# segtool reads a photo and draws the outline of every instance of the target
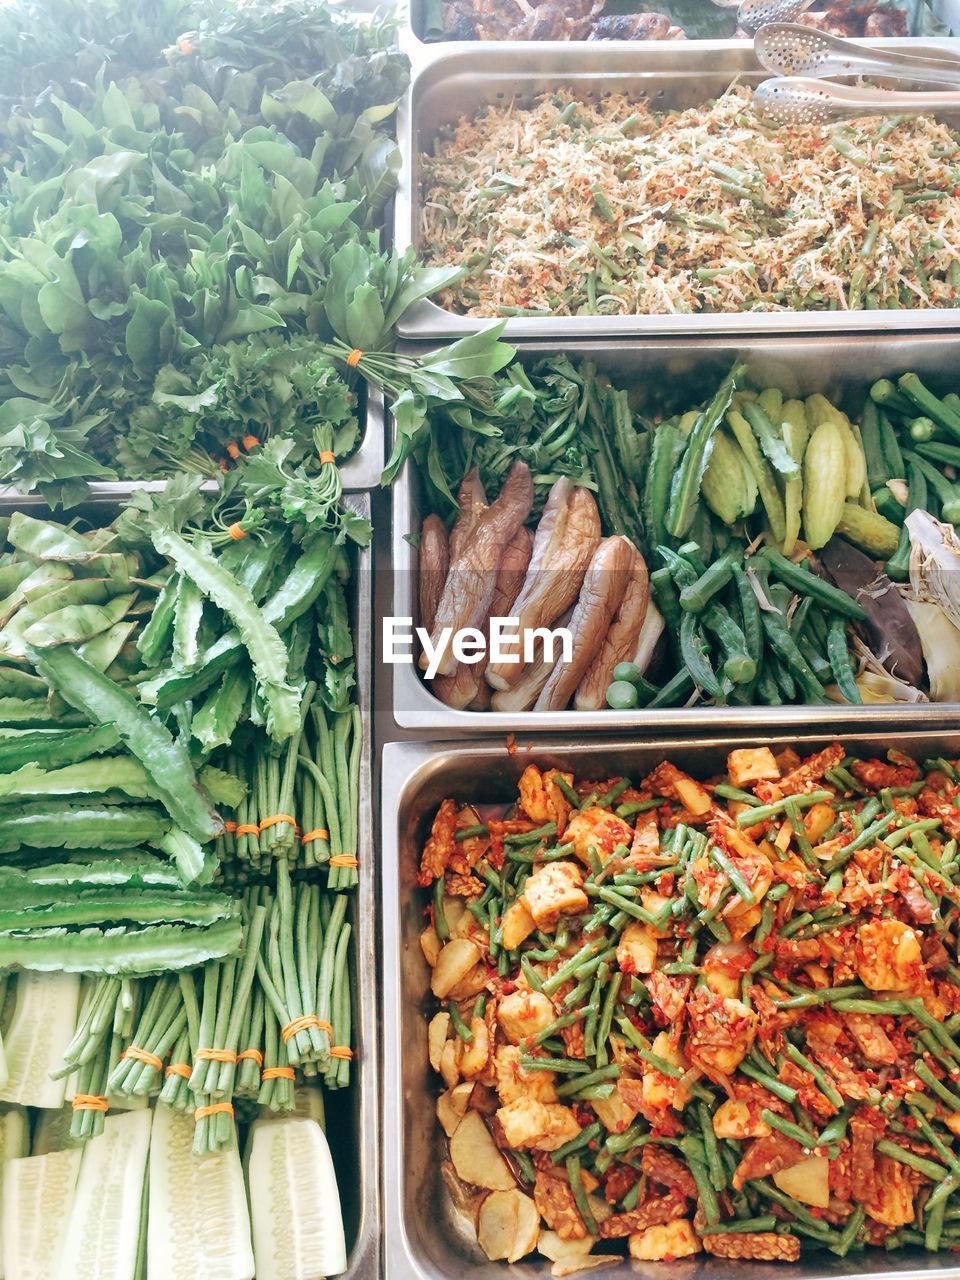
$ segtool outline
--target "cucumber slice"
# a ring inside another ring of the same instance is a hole
[[[147,1251],[147,1280],[253,1280],[254,1266],[247,1201],[239,1155],[236,1148],[197,1158],[192,1149],[195,1127],[194,1116],[160,1105],[156,1108],[151,1139],[149,1174],[149,1205]]]
[[[340,1274],[346,1269],[346,1252],[338,1187],[329,1147],[320,1125],[311,1119],[260,1120],[254,1123],[248,1172],[248,1185],[257,1280],[320,1280]]]
[[[62,1065],[64,1052],[72,1039],[76,1024],[80,992],[80,980],[78,974],[29,972],[24,971],[18,975],[16,1006],[11,1025],[4,1042],[9,1078],[0,1092],[0,1101],[48,1109],[61,1109],[65,1100],[66,1079],[50,1080],[50,1073]]]
[[[3,1273],[10,1280],[48,1280],[58,1272],[62,1244],[73,1239],[65,1230],[74,1200],[81,1161],[81,1150],[77,1148],[13,1160],[4,1168],[3,1235]]]
[[[107,1115],[103,1132],[85,1143],[76,1192],[64,1238],[69,1244],[56,1270],[47,1274],[57,1280],[133,1280],[137,1263],[141,1211],[153,1113],[147,1109],[120,1115]]]

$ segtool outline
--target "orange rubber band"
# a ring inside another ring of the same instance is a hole
[[[354,1059],[354,1051],[350,1048],[346,1046],[334,1046],[328,1051],[331,1057],[348,1061]]]
[[[352,854],[339,854],[333,856],[329,859],[328,866],[333,867],[343,867],[356,868],[360,865],[357,856]]]
[[[274,1079],[280,1079],[295,1080],[295,1072],[293,1068],[288,1066],[277,1066],[279,1067],[265,1068],[262,1073],[262,1080],[267,1081]]]
[[[195,1052],[194,1057],[195,1061],[212,1061],[222,1063],[235,1064],[237,1061],[237,1054],[233,1051],[224,1049],[206,1048],[200,1048]]]
[[[244,530],[239,522],[235,522],[227,528],[231,538],[235,541],[239,541],[247,536],[246,530]]]
[[[107,1098],[103,1096],[80,1094],[76,1094],[72,1101],[72,1109],[75,1111],[86,1110],[102,1112],[106,1113],[109,1109],[109,1103]]]
[[[136,1046],[130,1046],[122,1053],[121,1057],[124,1058],[134,1059],[152,1067],[159,1072],[163,1067],[162,1059],[156,1055]]]
[[[228,1114],[233,1117],[234,1111],[233,1103],[228,1102],[222,1102],[214,1104],[199,1107],[194,1111],[195,1120],[198,1121],[208,1116],[219,1114]]]
[[[231,819],[224,822],[224,832],[228,834],[234,834],[237,829],[237,823]]]
[[[264,1059],[261,1051],[255,1048],[251,1048],[243,1051],[237,1054],[237,1061],[250,1060],[256,1062],[258,1066],[262,1068]]]
[[[296,820],[293,816],[286,814],[280,813],[268,817],[262,820],[259,824],[259,829],[261,832],[273,826],[283,823],[287,823],[296,828]]]
[[[335,454],[331,451],[322,451],[319,455],[319,460],[321,464],[335,464]]]
[[[242,443],[245,450],[249,451],[255,447],[259,446],[261,442],[257,437],[251,434],[248,434],[244,436]]]
[[[182,1063],[171,1064],[166,1068],[165,1075],[168,1077],[175,1075],[183,1078],[189,1080],[192,1074],[192,1070],[189,1064]]]
[[[281,1029],[281,1038],[285,1044],[301,1031],[320,1026],[320,1023],[315,1014],[307,1014],[292,1020]]]
[[[241,454],[240,446],[235,442],[231,442],[226,446],[227,452],[232,459],[237,460]]]
[[[317,1024],[318,1028],[329,1036],[332,1036],[333,1032],[332,1024],[325,1020],[317,1019]]]
[[[322,828],[315,828],[301,837],[301,844],[307,844],[313,841],[318,840],[329,841],[329,830]]]
[[[259,828],[258,824],[242,824],[237,826],[234,834],[239,837],[245,835],[259,835]]]
[[[363,356],[363,351],[357,348],[355,348],[350,352],[345,361],[348,367],[356,368]]]

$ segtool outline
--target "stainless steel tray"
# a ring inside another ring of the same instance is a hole
[[[480,1251],[469,1227],[456,1215],[439,1172],[446,1146],[435,1116],[436,1081],[428,1065],[426,1012],[431,1006],[428,971],[417,940],[423,925],[424,897],[416,882],[420,851],[436,806],[448,796],[487,802],[514,798],[516,780],[529,761],[576,770],[579,776],[601,777],[627,773],[637,778],[667,756],[693,771],[714,772],[731,746],[745,743],[745,738],[711,737],[694,744],[684,740],[624,740],[590,746],[568,738],[521,744],[513,755],[500,744],[454,749],[442,744],[387,744],[383,750],[382,831],[384,971],[398,976],[384,999],[384,1169],[386,1280],[502,1280],[508,1276],[529,1280],[550,1275],[546,1258],[512,1267],[488,1261]],[[855,1276],[870,1280],[893,1274],[905,1280],[934,1276],[954,1280],[960,1273],[954,1255],[871,1251],[842,1261],[827,1252],[786,1269],[782,1264],[738,1263],[711,1258],[669,1264],[635,1263],[590,1272],[598,1280],[616,1280],[633,1275],[649,1280],[767,1280],[787,1276],[808,1280]],[[878,754],[891,746],[921,755],[954,754],[960,749],[960,735],[898,733],[841,737],[846,746]],[[777,748],[798,742],[805,753],[830,741],[822,737],[754,734],[748,740]]]
[[[735,78],[748,83],[766,78],[746,40],[630,42],[474,42],[425,45],[410,39],[405,47],[417,46],[411,87],[401,106],[397,132],[405,162],[396,199],[395,244],[400,253],[410,245],[418,246],[420,158],[445,126],[493,101],[513,99],[522,104],[540,93],[564,86],[589,97],[613,90],[650,98],[657,108],[689,108],[723,92]],[[831,312],[750,313],[637,316],[515,318],[506,321],[506,339],[550,337],[556,340],[591,337],[722,334],[726,335],[897,331],[956,328],[960,323],[957,308]],[[443,338],[477,331],[492,321],[456,314],[426,300],[414,304],[399,321],[398,330],[403,338]],[[869,40],[864,44],[907,51],[919,44],[956,49],[956,40]]]
[[[851,396],[862,396],[874,379],[914,369],[938,391],[956,387],[956,338],[929,334],[898,337],[885,335],[836,337],[827,344],[812,338],[772,338],[735,342],[716,339],[616,342],[595,346],[585,343],[566,343],[559,349],[574,358],[590,359],[616,379],[655,383],[659,395],[674,385],[691,400],[705,398],[737,357],[747,360],[750,369],[796,396],[819,392],[838,397],[856,411],[861,405]],[[926,727],[960,727],[960,704],[936,703],[855,707],[846,705],[718,708],[703,707],[629,711],[508,713],[457,711],[445,706],[430,692],[411,663],[392,666],[394,718],[398,726],[447,737],[487,733],[585,731],[621,732],[626,727],[641,728],[648,734],[672,730],[718,732],[730,727],[768,727],[773,719],[781,726],[835,725],[839,728],[875,729],[901,722],[908,716]],[[408,463],[393,488],[392,552],[393,616],[416,616],[416,551],[406,539],[421,526],[421,496],[418,471]],[[520,352],[526,362],[557,352],[559,348],[545,343],[527,343]]]
[[[377,486],[384,466],[384,405],[382,393],[371,388],[361,400],[359,414],[361,425],[361,439],[357,450],[339,469],[345,492],[367,490]],[[165,480],[150,481],[90,482],[88,501],[94,503],[119,503],[136,491],[161,492],[167,484]],[[47,507],[47,502],[39,493],[21,494],[12,486],[0,486],[0,502],[32,510]],[[216,486],[212,480],[203,486],[213,492]]]
[[[448,48],[453,44],[463,44],[472,47],[481,42],[457,42],[445,40],[425,42],[422,33],[426,7],[425,0],[409,0],[408,11],[408,21],[400,31],[401,45],[415,56],[417,51],[432,47],[436,44],[442,44]],[[960,11],[955,0],[933,0],[932,8],[952,32],[960,34]],[[925,38],[915,43],[931,44],[930,38]],[[689,41],[702,46],[705,42],[698,39]],[[635,45],[646,42],[634,41],[630,43]],[[705,5],[712,0],[704,0]],[[735,2],[731,7],[736,7]]]
[[[378,974],[380,970],[377,919],[376,861],[374,857],[372,762],[373,711],[372,700],[372,654],[368,639],[373,623],[371,549],[357,549],[351,581],[351,621],[356,648],[356,689],[364,730],[360,769],[358,842],[359,882],[348,911],[354,949],[353,1027],[356,1058],[350,1086],[344,1092],[327,1094],[326,1128],[337,1171],[348,1250],[348,1264],[343,1280],[377,1280],[381,1273],[380,1155]],[[129,491],[125,486],[112,486],[124,491],[110,495],[100,492],[72,512],[95,519],[110,515]],[[28,507],[33,514],[43,503],[25,503],[21,495],[0,492],[0,516]],[[359,514],[369,518],[371,505],[369,494],[349,494],[344,500]]]

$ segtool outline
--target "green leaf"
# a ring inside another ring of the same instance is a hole
[[[357,172],[366,194],[367,220],[368,225],[381,213],[387,202],[396,190],[402,159],[400,151],[391,138],[377,134],[365,148],[358,163]]]
[[[379,350],[389,335],[384,334],[384,316],[382,304],[377,289],[371,283],[363,283],[356,289],[346,308],[347,341],[354,347],[364,351]]]
[[[491,377],[511,363],[516,355],[516,350],[508,344],[498,341],[506,322],[499,321],[446,347],[440,347],[421,358],[421,365],[438,373],[444,373],[450,377],[460,379]]]
[[[360,243],[353,241],[345,243],[331,258],[329,279],[323,302],[323,308],[334,332],[342,341],[350,342],[347,308],[356,290],[369,279],[371,264],[370,256]]]
[[[337,122],[337,111],[325,94],[307,81],[295,81],[264,95],[261,104],[261,112],[266,120],[281,127],[294,115],[302,115],[320,129],[332,129]]]
[[[453,284],[465,274],[465,268],[449,267],[421,267],[413,270],[408,278],[401,286],[395,297],[391,299],[386,310],[385,324],[392,329],[409,306],[421,299],[429,296]]]
[[[125,329],[125,343],[127,355],[137,373],[143,376],[150,376],[170,357],[174,326],[172,316],[168,308],[163,302],[141,295],[136,296],[133,314]]]

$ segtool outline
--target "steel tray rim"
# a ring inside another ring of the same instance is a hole
[[[378,487],[385,462],[385,409],[383,393],[378,389],[371,388],[366,394],[365,410],[360,413],[362,428],[361,442],[355,452],[338,468],[344,492],[369,490]],[[125,481],[88,481],[88,495],[82,502],[96,504],[122,502],[138,492],[159,493],[165,490],[168,479]],[[42,494],[35,492],[23,494],[12,485],[0,485],[0,507],[46,508],[49,504]],[[217,481],[203,482],[202,492],[217,492]]]

